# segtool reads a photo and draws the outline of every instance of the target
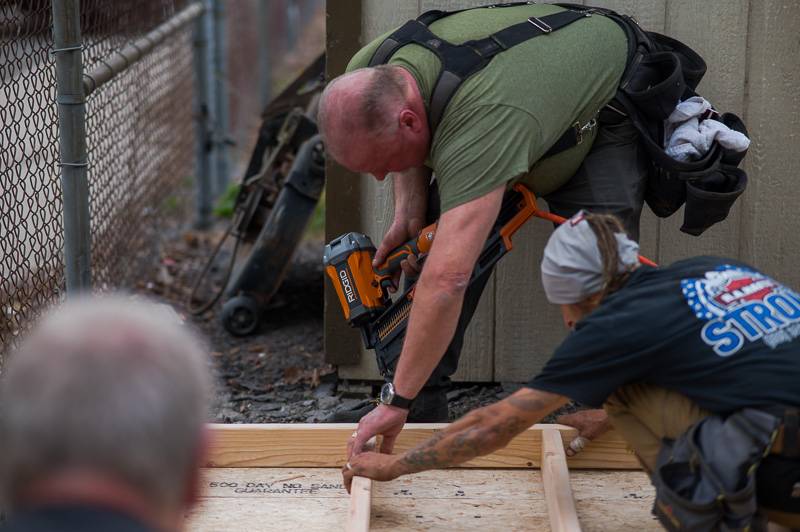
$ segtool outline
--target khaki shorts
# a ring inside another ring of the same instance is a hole
[[[632,384],[619,389],[609,397],[604,406],[613,426],[625,439],[633,449],[645,469],[651,473],[655,467],[656,461],[662,438],[674,439],[684,433],[690,426],[712,413],[699,407],[684,395],[662,388],[645,384]],[[800,528],[800,514],[777,511],[766,508],[762,508],[772,522],[795,528]]]

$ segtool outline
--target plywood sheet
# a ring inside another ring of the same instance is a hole
[[[374,483],[371,530],[548,530],[548,519],[539,471],[464,470],[430,471],[383,483]],[[341,530],[345,523],[348,501],[338,469],[223,469],[205,470],[203,476],[203,494],[200,504],[188,517],[188,531],[207,531],[292,530],[302,526],[303,532]],[[572,485],[583,530],[596,531],[640,530],[645,531],[660,529],[649,515],[653,493],[646,476],[640,472],[597,472],[573,472]]]

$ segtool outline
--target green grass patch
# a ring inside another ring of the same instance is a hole
[[[212,212],[216,216],[222,218],[231,218],[233,215],[235,207],[235,202],[240,190],[241,186],[239,183],[230,183],[224,193],[217,199]]]

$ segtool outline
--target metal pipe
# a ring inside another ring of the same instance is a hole
[[[205,7],[205,12],[202,18],[207,42],[204,57],[205,63],[204,70],[206,77],[207,102],[209,145],[209,166],[210,200],[212,204],[222,191],[218,189],[218,181],[216,175],[217,168],[215,155],[217,148],[216,136],[218,115],[216,89],[214,56],[217,45],[216,40],[216,32],[214,26],[214,0],[203,0]]]
[[[195,148],[197,183],[197,190],[195,206],[196,213],[195,226],[199,229],[207,229],[211,224],[212,182],[211,174],[212,166],[213,139],[211,135],[211,124],[208,63],[208,26],[206,17],[197,17],[195,21],[193,44],[194,79],[195,87],[194,96]]]
[[[260,98],[260,108],[263,112],[271,100],[272,84],[270,58],[269,27],[269,0],[259,0],[258,5],[258,83]]]
[[[130,43],[120,50],[114,52],[108,57],[104,59],[89,73],[84,74],[83,85],[86,97],[143,57],[164,40],[204,13],[206,7],[200,2],[191,5],[134,42]]]
[[[88,161],[86,134],[86,110],[83,84],[82,41],[80,27],[80,0],[61,0],[52,2],[54,53],[56,66],[56,98],[58,107],[60,156],[64,237],[64,259],[66,274],[66,288],[68,297],[91,289],[91,250],[89,192],[87,175]]]
[[[288,0],[288,5],[286,11],[286,51],[291,51],[295,48],[299,31],[300,19],[300,8],[296,0]]]
[[[227,82],[227,32],[224,5],[224,0],[213,0],[213,23],[215,36],[213,52],[214,70],[214,77],[216,105],[215,151],[216,165],[215,171],[217,196],[225,192],[229,180],[229,152],[228,148],[230,143],[229,132],[229,112]]]

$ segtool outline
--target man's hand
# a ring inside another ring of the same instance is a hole
[[[345,487],[349,494],[351,487],[353,476],[360,476],[379,481],[387,481],[396,479],[403,473],[402,468],[399,463],[399,457],[395,455],[385,454],[373,452],[365,452],[351,457],[342,470]]]
[[[381,242],[376,251],[373,262],[373,268],[376,268],[384,262],[390,253],[390,252],[418,235],[421,230],[425,227],[425,221],[423,217],[416,217],[408,219],[396,217],[394,221]],[[391,293],[395,292],[398,286],[401,272],[406,274],[406,277],[413,278],[418,277],[420,269],[415,257],[411,256],[409,258],[401,262],[401,269],[396,272],[393,277],[393,286],[388,289]]]
[[[423,167],[419,167],[392,174],[394,197],[394,218],[391,226],[376,251],[372,267],[376,267],[385,261],[391,251],[418,235],[421,229],[425,227],[428,198],[428,190],[431,173],[430,169]],[[401,269],[408,277],[416,277],[420,272],[415,260],[406,260],[401,263]],[[400,270],[393,277],[394,286],[389,291],[394,292],[399,284]]]
[[[348,460],[361,453],[365,445],[373,436],[383,435],[380,449],[380,453],[391,454],[395,441],[406,421],[408,414],[408,410],[392,406],[381,404],[361,419],[357,430],[348,442]]]
[[[598,437],[608,431],[611,427],[608,417],[604,410],[600,409],[594,409],[590,410],[584,410],[569,414],[559,416],[556,421],[561,424],[571,426],[577,429],[580,434],[572,440],[566,450],[567,456],[573,456],[580,452],[588,442]]]

